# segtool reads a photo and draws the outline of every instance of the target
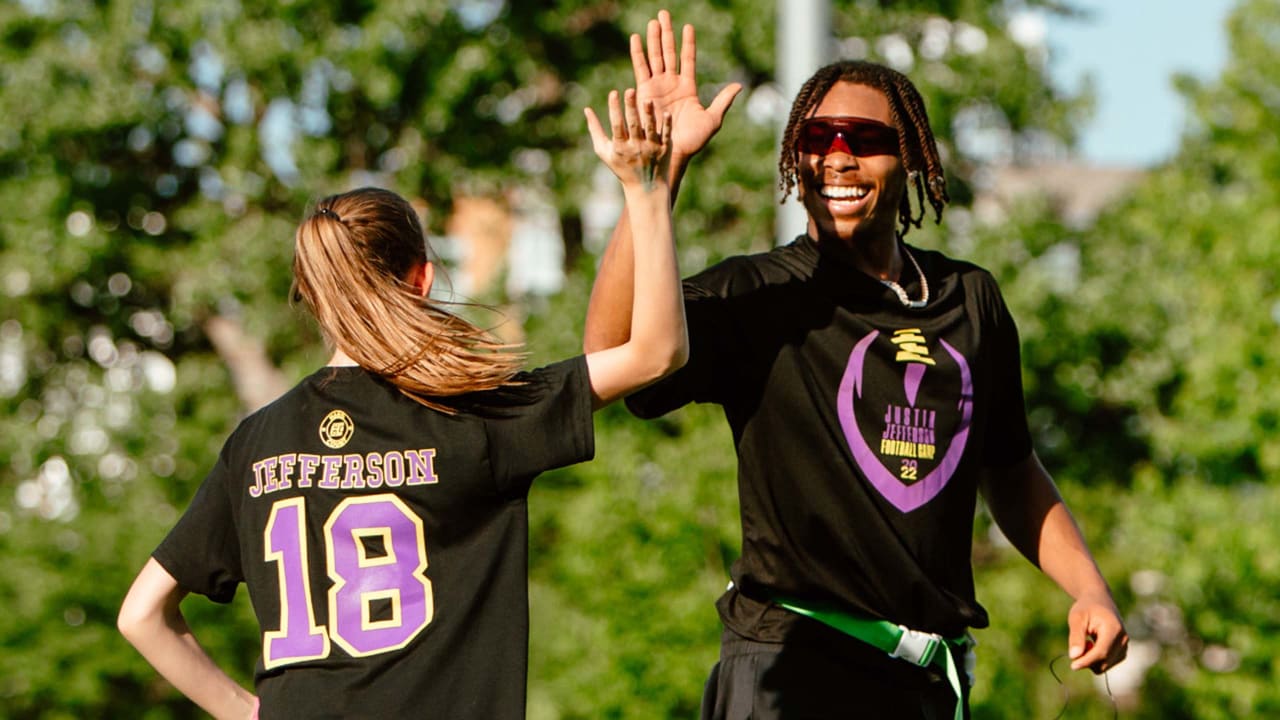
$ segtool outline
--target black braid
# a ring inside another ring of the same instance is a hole
[[[835,84],[842,81],[865,85],[881,91],[888,101],[892,119],[899,132],[899,148],[904,168],[908,174],[908,185],[915,185],[919,215],[912,215],[909,191],[904,194],[899,209],[900,239],[913,227],[920,227],[925,214],[925,197],[934,210],[936,223],[940,223],[944,206],[949,200],[944,172],[922,98],[916,88],[906,76],[885,66],[865,61],[841,61],[824,66],[808,79],[797,94],[783,136],[779,162],[780,184],[784,201],[798,184],[798,162],[797,139],[801,122],[808,117]]]

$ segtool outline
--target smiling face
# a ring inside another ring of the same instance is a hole
[[[831,143],[826,153],[800,152],[797,167],[801,198],[809,216],[808,234],[819,242],[837,240],[852,248],[856,243],[894,242],[899,209],[906,187],[906,173],[896,149],[891,155],[875,145],[860,147],[858,142],[842,142],[838,139]],[[882,92],[866,85],[840,81],[832,86],[809,117],[834,117],[861,118],[894,127],[889,102]]]

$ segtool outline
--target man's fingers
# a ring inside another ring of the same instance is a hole
[[[696,78],[696,44],[694,27],[690,24],[684,24],[682,32],[679,73],[681,77]]]
[[[651,73],[655,75],[663,73],[665,66],[663,62],[661,47],[661,29],[658,20],[652,18],[647,25],[647,38],[648,62]]]
[[[1077,657],[1071,662],[1071,670],[1077,670],[1088,667],[1092,669],[1096,672],[1100,671],[1106,658],[1105,653],[1099,646],[1091,646],[1090,649]]]
[[[1107,644],[1098,642],[1096,634],[1090,630],[1084,630],[1082,624],[1079,636],[1074,631],[1070,640],[1069,653],[1073,659],[1071,667],[1074,671],[1086,667],[1094,667],[1099,665],[1106,657]]]
[[[1071,669],[1076,670],[1088,667],[1095,673],[1100,673],[1109,669],[1123,658],[1125,650],[1124,641],[1120,639],[1120,629],[1106,622],[1095,622],[1093,618],[1087,618],[1071,630],[1069,638],[1069,654],[1072,658]]]
[[[1077,607],[1072,610],[1068,617],[1068,656],[1072,661],[1072,668],[1077,669],[1077,661],[1087,653],[1087,646],[1090,642],[1089,617],[1082,609]]]
[[[741,83],[732,83],[720,91],[713,100],[707,109],[708,113],[715,117],[718,122],[722,121],[725,114],[742,88]]]
[[[664,69],[675,72],[677,57],[674,32],[672,26],[670,13],[665,10],[660,10],[658,16],[660,27],[661,47]]]
[[[1072,663],[1071,668],[1075,670],[1087,668],[1097,675],[1111,669],[1119,660],[1112,657],[1107,651],[1107,645],[1100,643],[1091,647],[1087,652]]]
[[[651,78],[651,74],[647,59],[646,59],[642,40],[639,34],[632,33],[630,37],[630,52],[636,84],[638,85]]]
[[[1105,669],[1110,669],[1124,660],[1127,656],[1128,637],[1126,633],[1114,640],[1111,646],[1111,650],[1106,660],[1106,665]]]
[[[1084,662],[1094,673],[1100,673],[1110,669],[1123,660],[1127,652],[1127,635],[1122,635],[1122,629],[1103,624],[1092,637],[1093,649],[1099,657],[1091,662]],[[1080,659],[1084,661],[1088,661],[1088,657]]]
[[[1095,673],[1105,672],[1123,659],[1127,651],[1128,637],[1118,613],[1109,599],[1092,598],[1076,601],[1068,615],[1068,653],[1073,671],[1088,667]]]

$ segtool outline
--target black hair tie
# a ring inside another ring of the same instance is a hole
[[[341,223],[342,221],[341,217],[330,208],[324,207],[316,210],[316,215],[329,217],[336,221]]]

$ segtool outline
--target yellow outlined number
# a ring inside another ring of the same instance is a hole
[[[266,562],[276,562],[279,582],[280,629],[265,632],[263,654],[265,668],[328,657],[331,640],[352,656],[366,656],[393,651],[407,645],[431,622],[435,611],[431,582],[424,575],[428,565],[422,520],[392,493],[344,499],[333,511],[324,524],[326,571],[333,584],[328,589],[328,626],[319,626],[314,618],[305,527],[305,498],[297,497],[274,503],[264,534]],[[372,553],[369,547],[382,548]]]

